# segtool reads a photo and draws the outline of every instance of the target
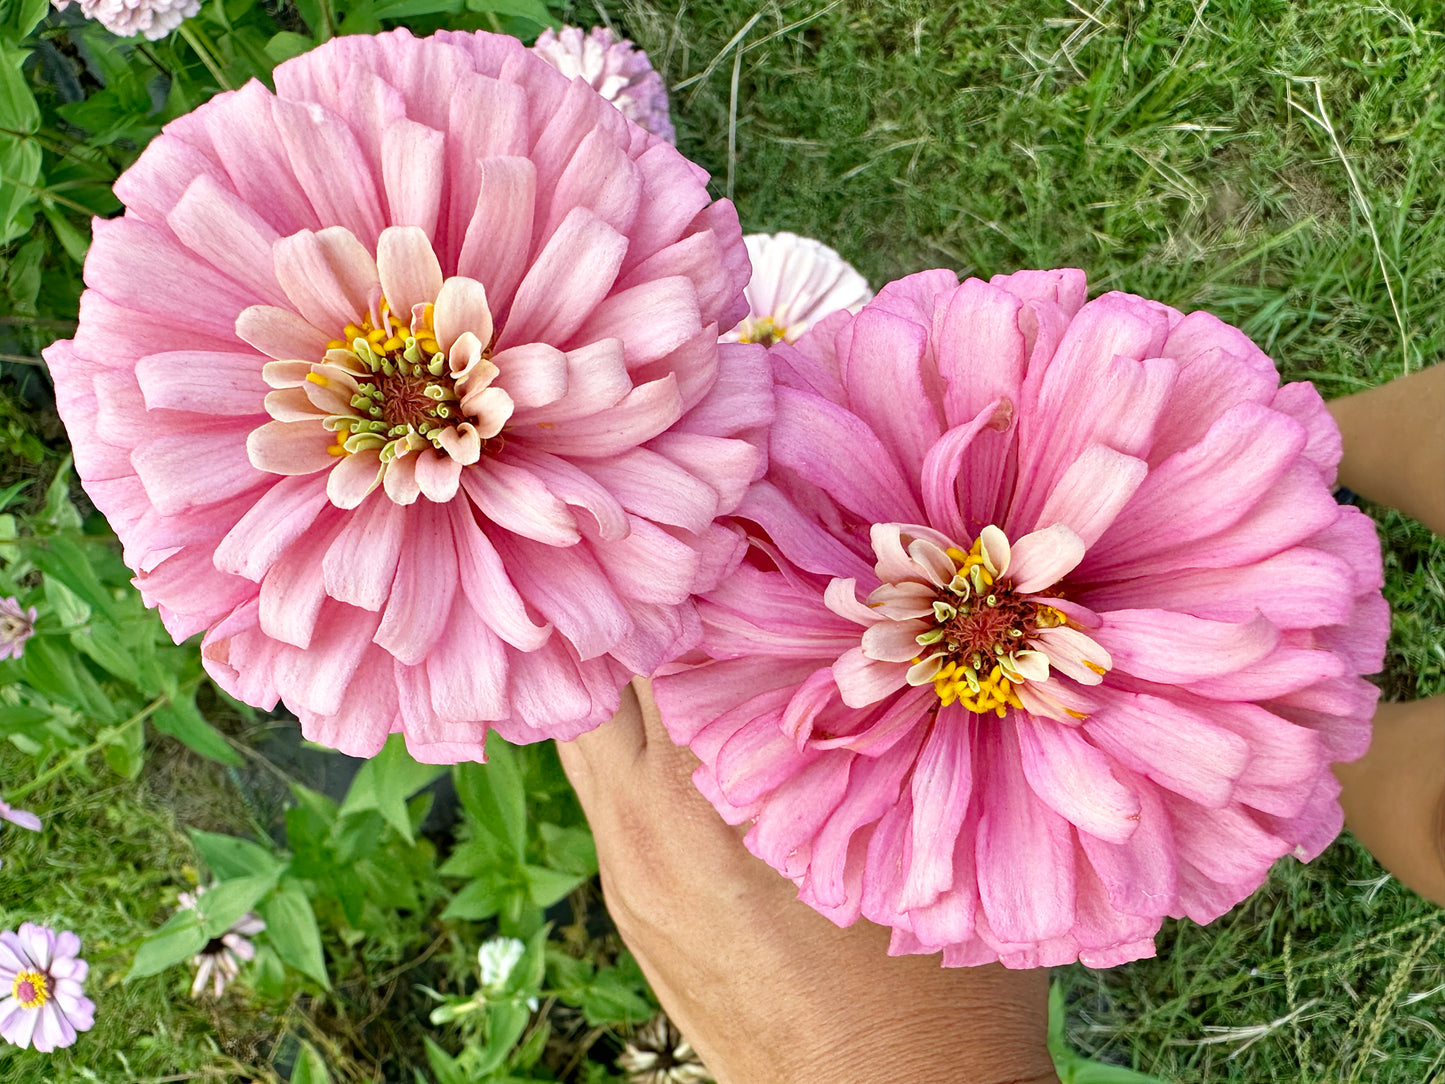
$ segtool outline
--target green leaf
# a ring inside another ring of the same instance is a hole
[[[441,917],[447,919],[481,920],[497,915],[506,897],[516,894],[516,887],[504,881],[483,878],[473,881],[458,892],[444,910]]]
[[[46,491],[44,505],[41,515],[44,521],[59,529],[79,529],[82,524],[81,518],[69,496],[72,466],[72,458],[68,455],[62,462]]]
[[[219,763],[238,767],[244,763],[242,759],[204,717],[195,704],[193,691],[178,700],[173,700],[157,709],[151,716],[151,721],[160,732],[175,738],[199,754]]]
[[[463,9],[463,0],[376,0],[372,7],[372,14],[378,18],[403,19],[435,14],[457,14]]]
[[[26,36],[44,19],[50,8],[49,0],[11,0],[0,9],[0,34],[17,40]]]
[[[199,914],[202,928],[208,937],[219,937],[247,913],[253,910],[261,899],[276,886],[280,872],[279,867],[270,871],[222,881],[196,897],[195,911]]]
[[[308,51],[317,44],[310,36],[288,31],[281,31],[272,36],[265,44],[264,51],[268,58],[277,64]]]
[[[584,827],[561,827],[548,823],[541,823],[538,829],[544,845],[543,855],[546,864],[557,870],[577,874],[584,878],[592,876],[598,869],[595,844],[591,831]]]
[[[114,771],[128,779],[136,779],[144,763],[144,727],[139,725],[128,725],[112,729],[100,736],[106,743],[102,750],[104,758]]]
[[[34,189],[40,178],[42,155],[39,145],[33,141],[0,134],[0,203],[0,246],[4,246],[28,233],[33,222],[38,199]]]
[[[1062,985],[1053,982],[1050,989],[1047,1046],[1062,1084],[1168,1084],[1163,1080],[1127,1068],[1091,1060],[1076,1052],[1068,1045],[1065,1033],[1065,1018]]]
[[[473,1071],[477,1073],[489,1073],[500,1067],[523,1034],[531,1017],[531,1012],[523,1003],[516,1001],[502,1001],[489,1004],[486,1011],[487,1046]]]
[[[392,736],[377,755],[362,765],[353,781],[340,810],[343,817],[356,812],[375,810],[409,843],[415,842],[406,800],[413,794],[437,778],[445,769],[439,766],[418,764],[406,751],[403,737],[398,734]]]
[[[30,50],[0,43],[0,127],[24,133],[34,133],[40,125],[40,111],[22,69],[30,54]]]
[[[445,1050],[429,1038],[424,1037],[425,1048],[429,1066],[437,1078],[438,1084],[471,1084],[470,1076],[456,1059],[447,1054]]]
[[[599,970],[589,983],[578,992],[577,1004],[590,1026],[599,1026],[646,1022],[656,1010],[641,991],[646,988],[636,980],[632,980],[616,967],[607,967]]]
[[[586,876],[555,870],[547,867],[530,865],[524,866],[523,871],[532,901],[544,909],[551,906],[567,896],[576,886],[586,880]]]
[[[324,1059],[310,1044],[303,1041],[300,1044],[300,1054],[294,1067],[290,1079],[290,1084],[331,1084],[331,1078]]]
[[[266,936],[278,955],[287,965],[316,980],[325,988],[330,989],[320,935],[312,905],[306,894],[295,881],[289,880],[261,904],[260,912],[267,925]]]
[[[209,939],[202,928],[197,912],[187,909],[178,911],[160,927],[144,939],[136,953],[125,981],[155,974],[197,953]]]
[[[89,235],[78,229],[56,208],[43,201],[41,209],[44,215],[68,256],[78,264],[83,265],[90,243]]]
[[[496,871],[515,867],[515,859],[505,854],[491,835],[479,835],[476,839],[458,845],[437,871],[444,876],[470,878],[496,875]]]
[[[465,0],[466,10],[476,13],[486,13],[528,19],[540,26],[557,28],[561,25],[552,15],[543,0]]]
[[[279,874],[281,863],[267,848],[248,840],[233,836],[191,829],[189,833],[194,844],[217,879],[226,880],[256,875]]]
[[[456,788],[464,809],[478,827],[492,835],[518,857],[524,855],[526,839],[526,796],[513,749],[493,731],[487,741],[488,762],[484,764],[461,764],[454,769]]]

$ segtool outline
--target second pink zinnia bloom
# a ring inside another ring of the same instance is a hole
[[[733,206],[709,200],[702,171],[622,116],[581,80],[569,81],[510,37],[443,33],[422,41],[400,32],[341,38],[275,69],[276,94],[253,82],[170,124],[115,186],[127,213],[95,225],[77,336],[46,351],[84,485],[119,534],[140,588],[178,639],[202,631],[206,668],[233,696],[267,707],[284,700],[311,739],[365,756],[399,730],[419,760],[480,758],[488,724],[515,741],[574,736],[610,717],[629,673],[646,672],[697,638],[691,593],[716,581],[739,552],[735,534],[713,522],[734,507],[763,460],[749,436],[771,418],[771,392],[760,348],[717,346],[718,332],[743,316],[748,263]]]
[[[1149,954],[1164,916],[1212,921],[1256,888],[1279,856],[1315,857],[1342,824],[1331,764],[1363,753],[1377,690],[1358,675],[1380,668],[1388,622],[1373,524],[1330,498],[1340,436],[1311,385],[1280,385],[1273,365],[1245,335],[1205,313],[1184,314],[1141,297],[1110,293],[1088,303],[1079,271],[1023,272],[985,282],[934,270],[892,283],[856,315],[834,313],[796,343],[770,349],[779,386],[768,473],[735,513],[755,535],[755,558],[706,598],[702,650],[654,682],[668,730],[702,759],[694,780],[731,823],[751,822],[746,845],[798,885],[801,898],[842,925],[863,917],[893,928],[893,953],[943,953],[943,963],[1035,967],[1077,960],[1103,967]]]

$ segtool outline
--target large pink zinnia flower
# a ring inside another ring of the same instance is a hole
[[[706,662],[655,681],[669,731],[702,759],[695,781],[731,823],[752,822],[747,846],[799,885],[801,898],[842,925],[863,916],[893,928],[893,953],[943,952],[944,964],[1052,965],[1077,959],[1102,967],[1153,953],[1152,938],[1166,914],[1210,922],[1254,889],[1279,856],[1314,857],[1342,823],[1330,764],[1364,752],[1376,690],[1357,675],[1379,668],[1387,629],[1378,545],[1370,520],[1330,499],[1340,436],[1310,384],[1279,385],[1274,365],[1241,333],[1202,311],[1187,315],[1139,297],[1111,293],[1088,304],[1080,271],[1022,272],[985,283],[934,270],[893,283],[856,316],[833,315],[797,344],[770,350],[779,386],[768,473],[736,513],[758,526],[759,565],[745,564],[701,606]]]
[[[698,635],[689,593],[716,580],[740,548],[732,532],[715,524],[760,470],[762,453],[740,435],[768,422],[772,400],[762,348],[717,347],[718,330],[741,318],[748,264],[733,206],[709,200],[703,171],[627,120],[581,80],[569,81],[510,37],[443,33],[424,41],[402,32],[338,39],[275,69],[276,94],[253,82],[170,124],[115,186],[127,213],[95,225],[77,336],[46,351],[83,483],[119,534],[141,590],[178,639],[202,631],[205,666],[227,691],[255,705],[287,703],[311,739],[365,756],[401,729],[414,756],[432,762],[481,757],[487,723],[514,741],[573,736],[609,718],[630,672],[647,672]]]

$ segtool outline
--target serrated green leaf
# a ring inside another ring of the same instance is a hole
[[[316,980],[325,988],[330,989],[320,935],[312,905],[306,894],[295,881],[287,881],[260,905],[260,914],[267,924],[266,937],[279,956],[287,965]]]

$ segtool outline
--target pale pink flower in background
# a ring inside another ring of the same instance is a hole
[[[212,998],[220,998],[226,988],[239,974],[241,966],[255,957],[256,950],[250,938],[266,929],[266,923],[259,916],[247,911],[231,925],[225,933],[209,940],[191,960],[195,973],[189,996],[197,999],[210,984]],[[205,886],[200,886],[195,893],[181,891],[177,897],[180,910],[197,910],[197,898],[208,890]]]
[[[43,825],[40,819],[35,813],[13,807],[3,801],[0,801],[0,819],[32,831],[39,831]]]
[[[750,823],[746,845],[798,885],[801,898],[842,926],[864,917],[892,928],[892,954],[941,952],[944,965],[1112,965],[1148,955],[1165,915],[1210,922],[1258,887],[1277,857],[1313,858],[1336,836],[1342,817],[1330,764],[1362,755],[1378,690],[1358,675],[1379,669],[1388,628],[1378,541],[1370,519],[1330,498],[1341,438],[1312,385],[1280,384],[1273,364],[1244,334],[1212,317],[1113,292],[1087,303],[1083,273],[1063,270],[958,282],[950,271],[930,271],[887,285],[857,316],[833,315],[797,343],[769,350],[779,385],[768,472],[735,513],[756,536],[753,557],[701,603],[702,648],[654,679],[668,731],[702,760],[693,779],[730,823]]]
[[[84,17],[101,23],[112,33],[120,37],[129,37],[139,34],[152,41],[161,39],[177,28],[186,19],[199,13],[201,0],[51,0],[56,10],[64,10],[73,2],[78,4]]]
[[[667,89],[660,75],[652,67],[645,52],[637,48],[630,40],[617,38],[610,29],[599,25],[586,34],[580,28],[568,26],[557,32],[549,28],[544,30],[532,46],[534,52],[569,79],[579,77],[610,102],[630,120],[671,144],[676,144],[676,132],[670,119]]]
[[[39,817],[33,813],[25,810],[17,809],[0,800],[0,819],[32,831],[39,831],[42,827],[42,823]]]
[[[82,987],[89,965],[79,957],[80,941],[72,931],[58,933],[42,926],[24,922],[18,931],[0,931],[0,1037],[24,1049],[32,1046],[43,1053],[74,1044],[78,1033],[93,1027],[94,1004],[83,995]]]
[[[739,325],[722,336],[725,341],[753,342],[768,345],[777,341],[794,342],[820,320],[836,311],[858,312],[873,296],[865,278],[832,249],[819,241],[787,232],[745,235],[744,239],[752,266],[752,274],[745,293],[750,309]]]
[[[489,725],[514,742],[574,736],[610,718],[630,673],[646,673],[699,638],[691,594],[718,581],[742,553],[741,538],[714,518],[732,510],[765,462],[755,434],[771,420],[771,381],[761,347],[718,345],[718,332],[742,318],[748,262],[733,206],[707,196],[705,173],[508,36],[443,32],[421,41],[401,31],[336,39],[275,69],[276,94],[253,82],[171,123],[115,185],[126,214],[95,224],[77,335],[46,350],[82,482],[119,535],[141,591],[178,640],[201,632],[205,668],[233,696],[268,709],[283,700],[310,739],[365,757],[400,730],[414,758],[436,762],[481,758]]]
[[[23,655],[25,642],[33,636],[38,612],[35,607],[23,608],[15,596],[0,598],[0,660],[11,658],[18,658]]]

